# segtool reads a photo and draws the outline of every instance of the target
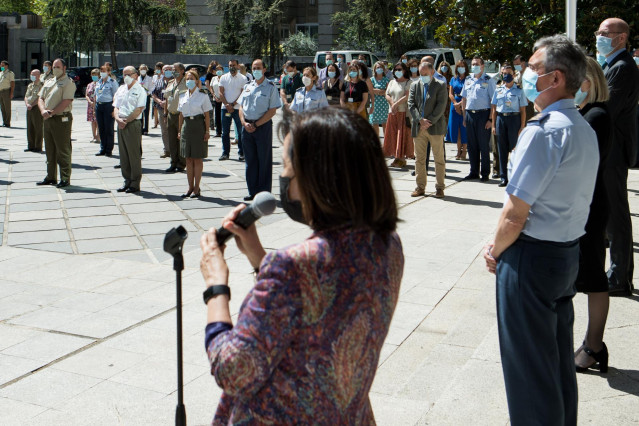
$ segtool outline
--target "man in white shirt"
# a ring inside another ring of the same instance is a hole
[[[139,72],[138,83],[145,89],[147,94],[147,98],[144,112],[142,118],[142,134],[148,135],[149,122],[148,124],[149,117],[150,105],[151,93],[153,89],[153,81],[152,77],[148,73],[148,66],[142,63],[139,67]]]
[[[124,85],[120,87],[114,98],[114,115],[118,128],[118,140],[121,168],[121,172],[124,178],[124,185],[116,190],[119,192],[134,193],[139,192],[142,173],[141,158],[142,151],[141,144],[141,115],[145,108],[147,97],[146,91],[138,82],[138,74],[133,66],[126,66],[123,71]]]
[[[420,64],[422,62],[427,62],[431,63],[431,64],[435,70],[433,77],[434,79],[439,80],[439,81],[444,83],[445,87],[448,84],[446,78],[437,71],[435,67],[435,62],[433,57],[431,56],[425,56],[420,60]]]
[[[238,61],[234,59],[229,61],[229,73],[223,75],[220,79],[219,90],[222,103],[222,136],[223,152],[219,160],[222,161],[229,159],[230,151],[230,136],[231,120],[235,123],[236,129],[242,129],[239,113],[239,106],[237,102],[242,92],[242,90],[247,83],[246,77],[239,72],[239,68]],[[244,161],[244,157],[241,133],[240,131],[236,136],[238,143],[238,152],[240,161]]]

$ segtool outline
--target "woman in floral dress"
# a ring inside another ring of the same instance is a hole
[[[100,71],[96,68],[91,71],[92,82],[88,85],[86,89],[86,93],[85,97],[87,101],[87,121],[91,123],[93,138],[91,141],[93,143],[100,143],[100,139],[96,117],[95,118],[96,98],[95,89],[96,83],[99,79],[99,75]]]
[[[380,61],[375,63],[373,68],[374,74],[371,79],[374,97],[374,104],[375,106],[373,114],[369,118],[369,122],[376,130],[380,124],[384,134],[386,130],[386,124],[388,117],[389,106],[385,96],[387,87],[390,80],[386,76],[387,71],[383,62]]]

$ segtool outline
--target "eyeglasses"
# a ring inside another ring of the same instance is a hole
[[[600,36],[607,37],[611,34],[621,34],[621,32],[617,32],[611,31],[613,32],[607,31],[595,31],[594,34],[596,36]]]

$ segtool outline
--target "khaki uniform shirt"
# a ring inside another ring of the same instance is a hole
[[[29,105],[37,105],[39,98],[38,92],[39,93],[43,85],[38,79],[36,82],[33,82],[28,85],[25,96],[25,99]]]
[[[50,69],[47,73],[41,74],[40,78],[40,82],[44,83],[46,81],[55,77]]]
[[[65,75],[64,75],[58,79],[50,79],[46,81],[38,94],[44,101],[45,108],[48,110],[53,110],[61,101],[69,99],[73,101],[76,90],[74,82]],[[72,108],[71,102],[64,110],[63,113],[70,112]]]
[[[0,90],[4,90],[12,88],[11,87],[11,82],[15,81],[15,77],[13,72],[9,70],[5,69],[5,71],[1,72],[0,73]]]
[[[180,95],[187,92],[186,81],[185,77],[183,77],[179,84],[176,84],[176,79],[174,79],[169,82],[165,91],[165,99],[167,100],[167,104],[168,112],[174,114],[178,112],[179,102]]]

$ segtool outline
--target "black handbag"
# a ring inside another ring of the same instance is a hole
[[[406,127],[411,128],[412,126],[411,120],[410,119],[408,115],[406,115],[405,120]]]

